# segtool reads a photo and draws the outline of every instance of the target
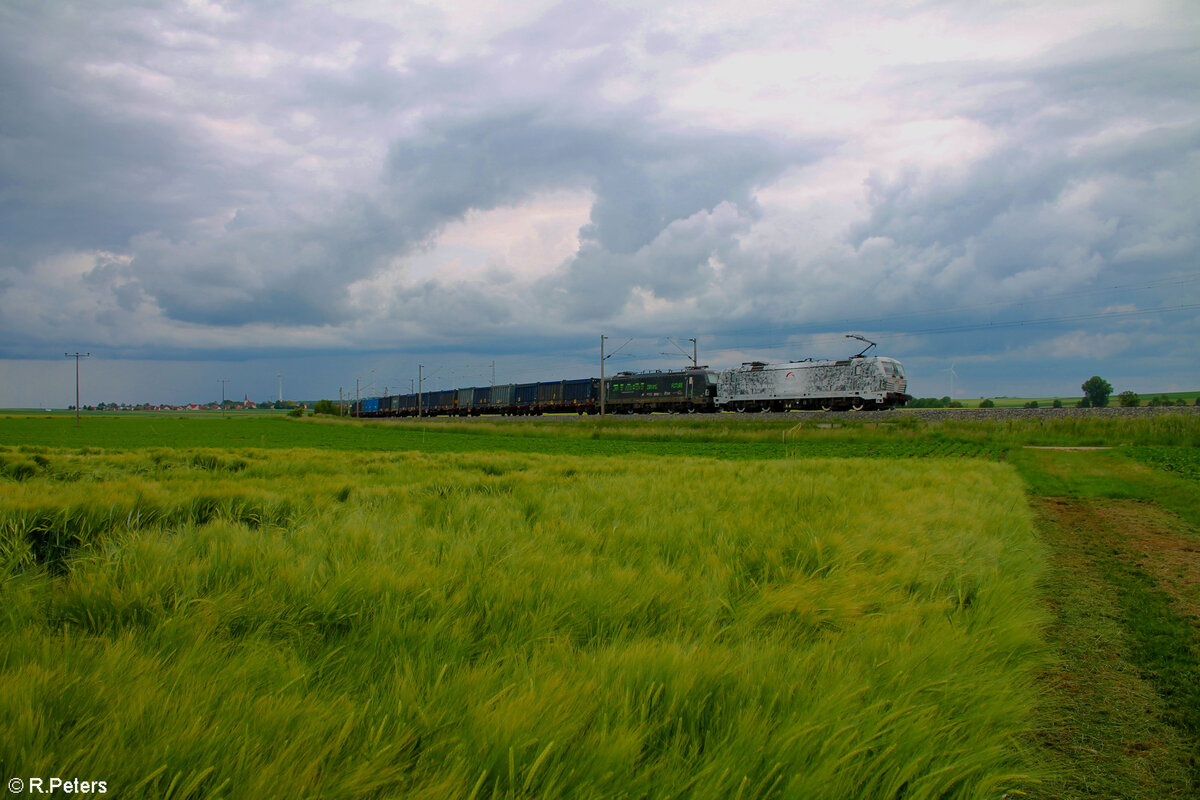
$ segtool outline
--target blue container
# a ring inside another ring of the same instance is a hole
[[[556,406],[561,404],[563,395],[563,381],[555,381],[553,382],[542,382],[538,383],[537,402],[538,406]]]
[[[589,405],[595,402],[597,398],[596,389],[598,380],[590,378],[564,381],[563,388],[563,403],[570,406]]]
[[[536,404],[538,395],[538,383],[517,384],[514,389],[514,405],[518,407],[530,407]]]

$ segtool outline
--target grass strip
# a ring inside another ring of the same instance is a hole
[[[1117,592],[1124,623],[1131,635],[1133,660],[1147,671],[1168,709],[1170,721],[1192,742],[1192,754],[1189,759],[1195,785],[1200,787],[1200,761],[1195,754],[1200,752],[1200,657],[1194,624],[1174,611],[1172,596],[1159,589],[1157,581],[1138,567],[1127,554],[1114,554],[1101,560],[1102,569]]]
[[[1152,670],[1146,666],[1139,635],[1129,627],[1130,598],[1121,586],[1127,579],[1119,563],[1120,537],[1112,535],[1137,511],[1117,504],[1065,498],[1035,499],[1037,529],[1050,550],[1050,568],[1040,589],[1054,617],[1045,634],[1057,657],[1044,677],[1038,738],[1050,777],[1030,794],[1046,800],[1084,800],[1100,796],[1144,800],[1190,795],[1195,786],[1192,741],[1176,724],[1177,719]]]
[[[1192,794],[1200,785],[1196,753],[1200,751],[1200,626],[1194,616],[1195,599],[1187,593],[1194,567],[1187,555],[1195,551],[1200,510],[1192,481],[1176,473],[1150,468],[1121,452],[1023,451],[1012,456],[1040,506],[1039,529],[1055,556],[1054,580],[1044,588],[1058,620],[1050,634],[1063,662],[1051,687],[1043,736],[1051,762],[1058,763],[1059,781],[1047,796],[1079,797],[1106,796],[1152,798]],[[1149,504],[1153,501],[1178,513],[1178,517]]]

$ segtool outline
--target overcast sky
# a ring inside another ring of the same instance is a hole
[[[848,356],[860,348],[844,334],[861,334],[904,363],[917,396],[1074,395],[1093,373],[1140,392],[1200,389],[1200,3],[1182,2],[529,2],[86,2],[5,0],[0,5],[0,406],[64,406],[74,401],[74,365],[62,353],[83,351],[83,401],[202,401],[228,397],[334,399],[340,390],[408,391],[422,363],[431,388],[498,382],[598,375],[600,334],[612,337],[607,370],[678,367],[697,337],[701,363],[724,368],[745,360]]]

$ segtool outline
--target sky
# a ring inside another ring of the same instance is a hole
[[[1076,396],[1092,374],[1142,394],[1200,389],[1200,3],[1106,2],[583,2],[468,0],[449,2],[94,2],[7,0],[0,4],[0,407],[65,407],[73,403],[78,351],[82,403],[330,398],[423,389],[598,376],[604,335],[607,371],[686,367],[695,344],[700,364],[722,369],[744,362],[849,356],[863,348],[854,333],[903,363],[915,396]]]

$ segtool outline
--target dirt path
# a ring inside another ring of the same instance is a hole
[[[1052,553],[1052,565],[1043,592],[1053,617],[1046,636],[1056,651],[1056,665],[1042,677],[1046,690],[1039,741],[1059,775],[1035,794],[1046,798],[1168,798],[1197,796],[1196,740],[1191,729],[1195,711],[1186,684],[1197,676],[1188,653],[1200,658],[1200,535],[1173,514],[1145,501],[1067,498],[1032,498],[1039,531]],[[1182,672],[1161,658],[1164,645],[1179,647],[1182,639]],[[1183,681],[1183,692],[1171,683]],[[1147,634],[1146,624],[1159,625]]]

